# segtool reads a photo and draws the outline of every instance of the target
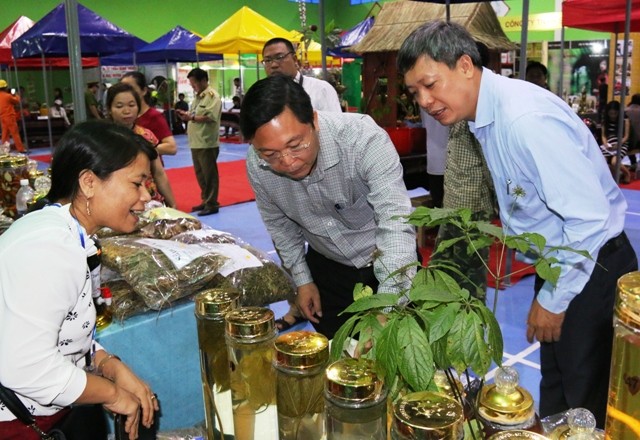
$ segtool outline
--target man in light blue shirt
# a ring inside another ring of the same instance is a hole
[[[557,251],[561,274],[555,287],[539,278],[536,282],[536,297],[532,303],[527,322],[527,337],[530,343],[535,338],[541,342],[541,367],[542,373],[540,412],[542,417],[575,407],[585,407],[594,412],[599,426],[604,426],[612,340],[612,320],[616,281],[622,274],[638,269],[636,256],[623,230],[627,203],[612,177],[593,137],[581,119],[560,99],[548,91],[524,81],[502,77],[482,67],[479,53],[471,35],[461,25],[437,21],[421,26],[406,39],[398,55],[398,65],[408,88],[420,106],[443,125],[450,125],[462,120],[469,120],[469,127],[481,144],[494,184],[500,207],[501,220],[508,234],[535,232],[545,236],[548,246],[561,246],[588,251],[597,262],[570,251]]]

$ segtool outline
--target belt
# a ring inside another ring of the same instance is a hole
[[[623,246],[629,243],[628,239],[624,231],[619,234],[619,235],[608,240],[601,248],[598,254],[598,259],[609,255]]]

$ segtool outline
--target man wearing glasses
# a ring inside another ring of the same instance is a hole
[[[262,53],[263,58],[262,63],[268,76],[278,75],[284,75],[292,78],[301,85],[310,97],[312,105],[314,110],[340,112],[342,111],[337,93],[332,85],[326,81],[312,77],[302,75],[299,69],[299,62],[296,56],[294,47],[289,40],[282,38],[273,38],[265,43]]]
[[[248,176],[255,193],[258,208],[284,265],[291,273],[297,288],[296,304],[305,317],[312,322],[316,330],[331,338],[349,316],[337,316],[352,302],[355,283],[362,283],[379,292],[396,293],[408,287],[415,272],[415,266],[394,277],[389,277],[391,273],[417,260],[414,228],[394,216],[410,214],[411,206],[404,183],[399,157],[387,134],[368,115],[314,111],[309,96],[299,84],[287,76],[275,75],[259,81],[250,88],[245,97],[240,115],[241,130],[252,146],[247,155]]]

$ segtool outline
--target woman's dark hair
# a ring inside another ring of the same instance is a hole
[[[640,105],[640,94],[633,94],[631,98],[630,104]]]
[[[254,136],[257,129],[283,112],[285,107],[290,109],[300,123],[313,125],[313,109],[310,98],[301,85],[288,76],[277,74],[258,81],[250,88],[242,101],[240,116],[240,128],[245,138],[251,140]]]
[[[146,77],[141,72],[137,71],[129,71],[122,76],[120,82],[122,79],[130,77],[134,79],[139,88],[143,91],[148,88]],[[151,98],[149,93],[145,93],[141,98],[144,99],[145,103],[150,104],[151,102]]]
[[[73,200],[79,189],[79,177],[86,170],[92,171],[99,179],[104,180],[108,179],[112,173],[127,166],[134,161],[139,154],[143,153],[152,161],[157,158],[157,152],[148,142],[128,128],[107,121],[87,121],[76,125],[63,136],[57,145],[53,154],[51,172],[51,188],[46,197],[51,202],[65,200],[69,201]]]
[[[616,116],[612,121],[607,113],[611,110],[615,110],[617,111],[619,116],[620,108],[620,102],[616,101],[617,100],[612,100],[607,103],[604,110],[603,117],[604,121],[602,122],[606,123],[612,122],[616,124],[618,123],[618,116]]]
[[[120,82],[113,85],[109,88],[107,92],[106,103],[106,109],[109,113],[116,96],[122,93],[128,92],[132,94],[137,104],[139,113],[141,109],[141,98],[135,90],[130,84]]]

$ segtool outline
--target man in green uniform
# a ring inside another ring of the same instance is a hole
[[[219,181],[217,162],[219,151],[219,133],[222,104],[219,94],[209,86],[207,72],[199,68],[195,68],[188,73],[187,77],[195,93],[195,96],[188,111],[176,110],[177,114],[183,121],[188,122],[187,133],[197,180],[201,190],[201,204],[193,207],[192,211],[199,211],[198,216],[203,216],[217,213],[219,209],[218,197]]]
[[[98,107],[98,102],[96,96],[96,94],[99,89],[99,82],[89,82],[87,85],[87,89],[85,92],[85,103],[87,116],[87,120],[96,119],[103,119]]]

